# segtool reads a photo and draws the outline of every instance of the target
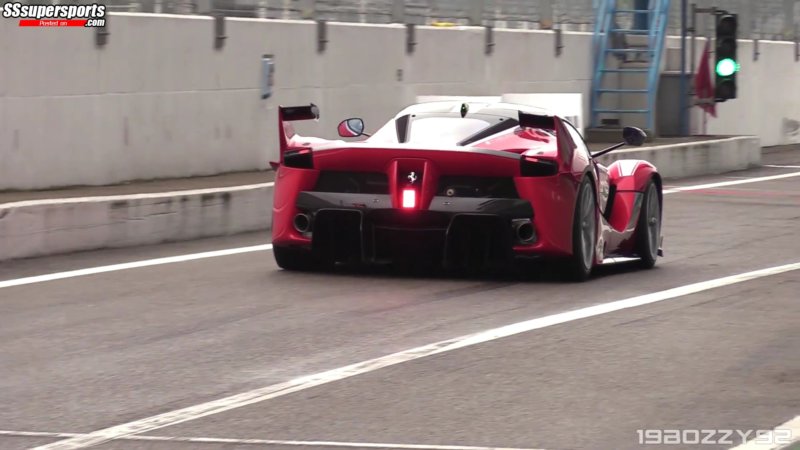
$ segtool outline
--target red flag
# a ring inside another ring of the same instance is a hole
[[[710,65],[709,63],[710,55],[710,42],[706,41],[705,48],[702,55],[694,81],[696,98],[713,102],[699,105],[706,113],[710,114],[716,118],[716,107],[713,101],[715,96]]]

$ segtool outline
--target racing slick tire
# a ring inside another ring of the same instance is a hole
[[[295,248],[287,247],[273,246],[273,252],[277,265],[284,270],[295,271],[311,271],[320,269],[321,265],[311,252]]]
[[[565,262],[564,271],[567,280],[579,282],[588,279],[592,271],[594,264],[598,222],[597,217],[596,200],[592,177],[586,176],[579,187],[574,214],[572,234],[573,252],[572,256]]]
[[[662,220],[661,203],[659,198],[658,187],[654,180],[651,178],[646,187],[640,212],[637,224],[637,229],[635,241],[635,253],[640,257],[640,266],[646,269],[654,268],[658,255],[660,245],[661,223]]]

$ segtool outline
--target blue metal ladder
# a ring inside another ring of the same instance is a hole
[[[591,111],[590,128],[601,128],[601,116],[643,115],[647,131],[655,133],[655,106],[667,25],[669,14],[670,0],[649,0],[649,9],[617,9],[617,0],[594,0],[596,19],[593,38],[594,70],[591,93]],[[641,109],[630,109],[603,107],[603,103],[612,95],[633,95],[646,96],[645,107]],[[609,74],[615,74],[619,77],[629,74],[640,74],[646,77],[646,89],[611,88],[607,86]],[[631,18],[642,13],[647,15],[647,29],[623,28],[618,26],[618,19],[626,15]],[[609,63],[614,56],[627,62],[627,58],[631,55],[635,57],[645,56],[645,60],[639,59],[632,62],[644,65],[644,67],[627,68],[622,62],[616,67]],[[646,40],[646,44],[634,47],[620,41],[628,41],[628,36],[642,36],[638,39]]]

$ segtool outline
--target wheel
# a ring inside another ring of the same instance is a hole
[[[577,197],[573,223],[572,237],[573,247],[573,254],[566,263],[565,274],[570,281],[585,281],[590,275],[594,265],[596,241],[597,237],[597,214],[595,193],[591,177],[586,176],[580,186]]]
[[[648,269],[655,266],[658,255],[661,233],[661,224],[662,216],[657,184],[651,178],[646,188],[640,214],[637,224],[637,233],[635,243],[635,252],[640,258],[642,267]]]
[[[319,264],[310,251],[288,247],[273,246],[273,252],[277,265],[284,270],[299,271],[307,271],[314,270],[319,268]]]

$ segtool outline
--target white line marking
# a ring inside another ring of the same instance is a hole
[[[800,165],[764,165],[761,167],[778,168],[783,168],[800,169]]]
[[[792,173],[777,175],[752,178],[741,180],[736,180],[721,182],[690,186],[674,187],[670,189],[664,189],[663,194],[669,194],[679,192],[700,190],[742,184],[754,183],[773,180],[795,177],[800,177],[800,172],[792,172]]]
[[[134,440],[161,441],[174,442],[205,443],[236,444],[272,445],[291,446],[307,446],[353,448],[392,449],[417,450],[544,450],[542,449],[530,449],[499,447],[493,447],[446,445],[407,444],[373,443],[326,441],[269,440],[265,439],[238,439],[195,437],[172,437],[150,436],[131,436],[125,439]]]
[[[69,278],[103,273],[116,271],[174,263],[232,255],[252,252],[263,251],[272,249],[272,243],[252,246],[228,249],[191,254],[168,257],[102,266],[48,274],[15,279],[3,281],[0,281],[0,288],[4,288]]]
[[[788,449],[790,445],[800,442],[800,415],[799,415],[785,423],[774,428],[771,433],[756,437],[745,443],[731,449],[732,450],[769,450]]]
[[[193,196],[198,195],[223,193],[257,189],[274,186],[274,182],[267,182],[267,183],[200,189],[162,192],[100,196],[44,199],[13,202],[0,204],[0,210],[5,209],[33,206],[93,202],[120,201],[165,198],[179,196]]]
[[[52,437],[56,438],[67,437],[71,437],[82,436],[78,433],[66,433],[44,432],[18,431],[4,430],[0,430],[0,436],[8,436],[31,437]]]
[[[542,450],[544,449],[497,447],[446,445],[410,444],[377,443],[355,442],[323,441],[278,440],[262,439],[244,439],[197,437],[175,437],[146,435],[148,436],[130,436],[119,438],[122,440],[201,443],[242,444],[270,446],[278,445],[285,446],[314,446],[348,448],[398,449],[411,450]],[[73,433],[33,432],[0,430],[0,436],[39,437],[51,437],[55,438],[84,436],[83,434]]]
[[[537,318],[418,347],[338,368],[298,378],[226,397],[99,430],[82,436],[67,439],[40,447],[39,450],[61,450],[85,448],[123,437],[143,433],[231,410],[267,400],[407,362],[539,329],[622,310],[655,303],[729,285],[800,269],[800,262],[768,268],[688,285],[626,299]]]

